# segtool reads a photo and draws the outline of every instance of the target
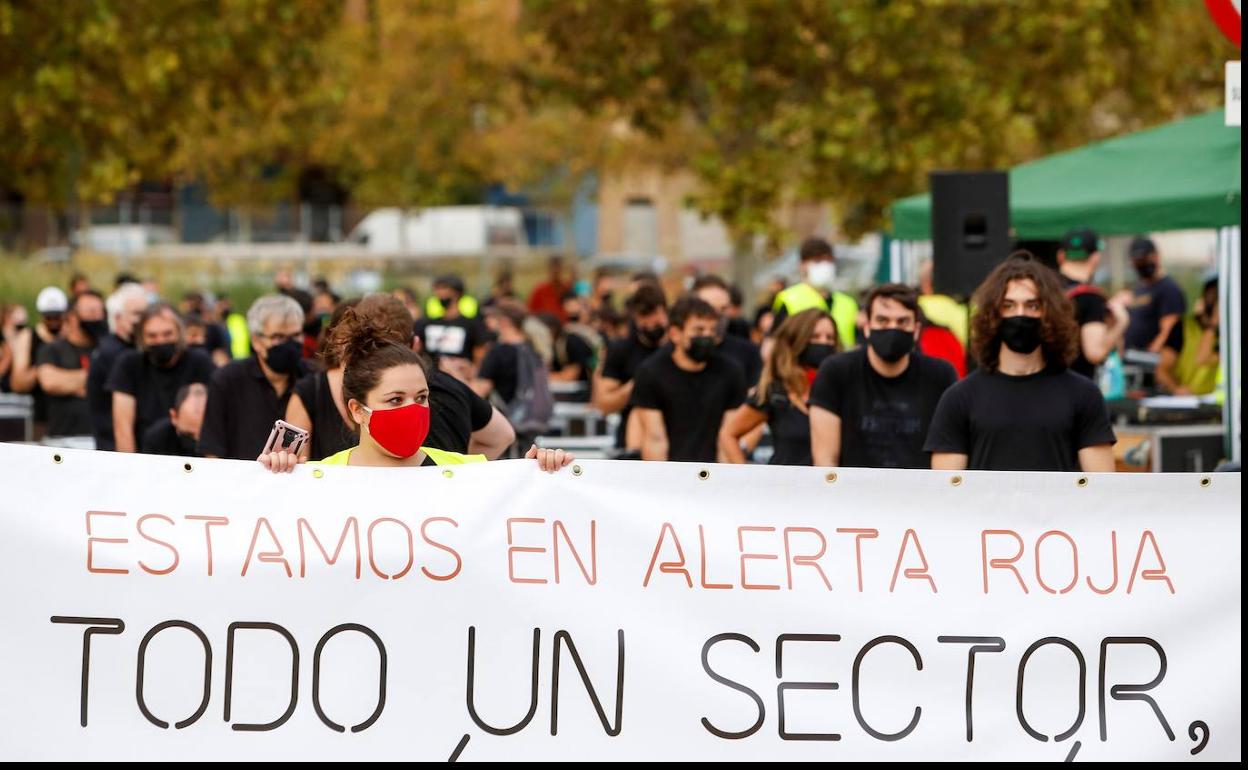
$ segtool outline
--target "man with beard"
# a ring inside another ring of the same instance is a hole
[[[41,347],[36,360],[37,375],[40,386],[48,398],[48,422],[47,437],[70,437],[91,436],[93,432],[86,394],[89,364],[92,351],[108,332],[103,298],[95,291],[87,289],[76,295],[64,318],[61,336],[50,344]]]
[[[110,375],[106,387],[112,394],[112,412],[115,449],[120,452],[137,452],[140,440],[151,426],[166,417],[174,405],[178,391],[184,386],[193,383],[207,383],[213,372],[212,362],[204,352],[187,348],[181,319],[174,308],[166,304],[156,304],[147,308],[139,318],[134,334],[138,348],[122,354]]]

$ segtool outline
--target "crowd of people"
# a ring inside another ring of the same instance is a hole
[[[1181,288],[1162,271],[1155,244],[1140,237],[1129,250],[1140,280],[1133,289],[1110,296],[1092,284],[1103,252],[1096,233],[1080,229],[1063,238],[1055,269],[1022,251],[1004,259],[966,303],[932,291],[930,265],[921,272],[918,288],[889,282],[857,296],[836,290],[836,252],[821,238],[809,238],[800,248],[800,280],[790,285],[777,280],[756,312],[748,314],[743,291],[714,275],[702,275],[671,297],[658,275],[598,275],[578,288],[560,259],[550,261],[548,277],[522,301],[505,275],[482,302],[469,294],[458,276],[438,277],[424,303],[408,289],[344,300],[322,279],[305,292],[280,274],[276,288],[239,313],[226,298],[188,292],[175,307],[130,275],[120,276],[107,298],[78,276],[68,290],[50,286],[38,294],[34,324],[22,305],[0,306],[0,391],[32,394],[40,439],[83,442],[102,450],[256,460],[279,472],[304,461],[372,465],[446,465],[516,456],[550,431],[556,398],[581,400],[605,415],[620,414],[614,448],[621,459],[748,463],[766,443],[773,464],[893,468],[1113,471],[1115,438],[1104,396],[1106,370],[1134,350],[1155,357],[1156,387],[1171,393],[1209,393],[1217,381],[1217,279],[1207,280],[1190,314]],[[569,453],[532,447],[525,453],[547,471],[568,464]],[[299,443],[273,441],[288,428]]]

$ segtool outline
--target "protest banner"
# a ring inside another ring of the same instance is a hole
[[[302,465],[291,475],[273,476],[255,464],[0,445],[0,618],[0,760],[326,759],[459,760],[514,759],[1049,760],[1240,759],[1240,474],[1104,475],[860,470],[589,461],[546,476],[530,461],[401,470]]]

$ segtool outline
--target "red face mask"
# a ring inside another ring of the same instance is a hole
[[[370,415],[368,426],[369,433],[381,448],[393,455],[405,459],[415,455],[420,449],[428,434],[430,426],[430,408],[424,404],[413,403],[402,407],[382,410],[374,410],[368,407],[363,407]]]

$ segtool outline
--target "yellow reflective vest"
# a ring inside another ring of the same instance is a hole
[[[474,318],[478,314],[479,308],[478,301],[470,295],[465,295],[460,298],[458,304],[460,315],[466,318]],[[446,311],[436,296],[432,296],[427,299],[425,307],[425,317],[431,320],[442,319]]]
[[[849,295],[838,291],[832,293],[830,311],[828,303],[820,291],[807,283],[799,283],[780,292],[777,296],[772,310],[776,312],[783,308],[789,317],[809,309],[816,308],[828,313],[834,319],[842,348],[847,350],[855,346],[855,333],[858,311],[858,303]]]
[[[423,452],[438,466],[446,466],[485,462],[489,459],[480,454],[470,455],[424,447],[419,450]],[[348,465],[350,457],[355,447],[351,447],[313,464],[334,465]]]
[[[919,305],[928,321],[933,324],[947,328],[954,334],[965,349],[968,340],[969,306],[959,303],[948,295],[933,294],[919,296],[918,301]]]
[[[236,360],[248,358],[251,354],[249,332],[245,316],[239,313],[232,313],[227,316],[226,325],[230,337],[231,357]]]

